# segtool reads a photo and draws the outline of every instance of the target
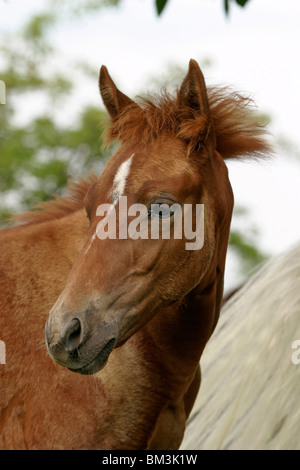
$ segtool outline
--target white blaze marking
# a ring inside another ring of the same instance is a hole
[[[134,155],[133,153],[130,158],[121,164],[114,178],[113,184],[113,188],[111,193],[113,198],[114,206],[117,202],[120,196],[122,196],[126,185],[126,181],[130,170],[132,159]]]
[[[120,196],[122,196],[125,189],[127,178],[129,174],[132,161],[134,154],[134,152],[130,158],[123,162],[120,166],[114,178],[113,183],[111,194],[113,201],[113,208],[117,203]],[[97,227],[96,231],[92,237],[88,247],[85,253],[86,254],[89,250],[92,244],[96,238],[97,232]]]

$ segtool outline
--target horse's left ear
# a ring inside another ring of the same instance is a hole
[[[120,91],[116,86],[109,74],[107,68],[103,65],[100,70],[99,85],[100,91],[104,104],[112,119],[116,119],[123,109],[129,105],[135,104],[137,107],[136,103]]]
[[[204,77],[200,68],[198,64],[195,60],[191,59],[189,63],[189,69],[188,73],[183,81],[179,93],[179,103],[180,107],[187,107],[193,109],[196,113],[204,118],[206,117],[209,121],[209,107],[206,87]]]

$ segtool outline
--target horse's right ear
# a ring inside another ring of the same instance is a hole
[[[120,91],[116,86],[109,74],[107,68],[103,65],[100,70],[99,85],[101,95],[105,106],[112,119],[116,119],[122,110],[129,105],[136,104],[132,100]]]

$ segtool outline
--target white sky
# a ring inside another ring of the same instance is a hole
[[[205,70],[207,84],[230,84],[239,89],[250,93],[261,111],[269,113],[273,119],[270,129],[275,137],[283,135],[300,148],[299,108],[300,100],[300,68],[299,64],[300,34],[300,0],[251,0],[247,7],[241,8],[232,3],[229,18],[225,17],[222,0],[170,0],[162,16],[157,18],[154,7],[154,0],[123,0],[119,8],[108,9],[72,22],[65,20],[55,29],[52,38],[58,48],[62,50],[65,57],[87,60],[97,69],[104,63],[123,92],[131,96],[141,91],[150,77],[161,75],[168,63],[173,62],[187,67],[190,57],[200,61],[209,57],[214,64]],[[254,220],[261,232],[261,247],[271,253],[278,253],[288,248],[300,238],[300,163],[287,156],[278,156],[275,161],[260,164],[236,162],[229,163],[230,176],[237,204],[249,207]],[[0,0],[0,32],[6,30],[14,31],[34,12],[42,8],[46,0]],[[84,91],[86,100],[101,104],[96,83],[94,87]]]

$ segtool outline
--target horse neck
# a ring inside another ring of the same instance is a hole
[[[83,246],[88,233],[88,222],[84,210],[80,210],[58,219],[52,219],[48,221],[17,226],[1,231],[0,232],[2,251],[0,256],[2,264],[5,266],[10,276],[16,279],[16,283],[21,286],[31,280],[39,291],[44,293],[45,297],[50,304],[55,302],[57,297],[63,289],[70,271]],[[49,279],[55,279],[55,283],[49,281]]]
[[[193,378],[203,351],[218,321],[223,293],[224,265],[224,259],[214,260],[204,279],[182,300],[162,308],[142,331],[144,344],[151,346],[151,354],[156,351],[157,361],[164,373],[174,377],[183,384]]]
[[[157,361],[161,367],[163,373],[174,377],[182,383],[187,382],[193,377],[198,366],[204,348],[213,330],[217,320],[214,313],[217,309],[215,303],[215,296],[209,296],[206,291],[203,295],[196,290],[184,300],[162,308],[141,332],[143,347],[147,347],[151,348],[151,355],[155,351]],[[216,287],[214,284],[208,290],[215,291]]]
[[[89,229],[89,222],[87,218],[84,208],[71,214],[65,217],[58,222],[55,226],[55,236],[60,249],[70,261],[73,267],[73,265],[79,255],[87,238]]]

